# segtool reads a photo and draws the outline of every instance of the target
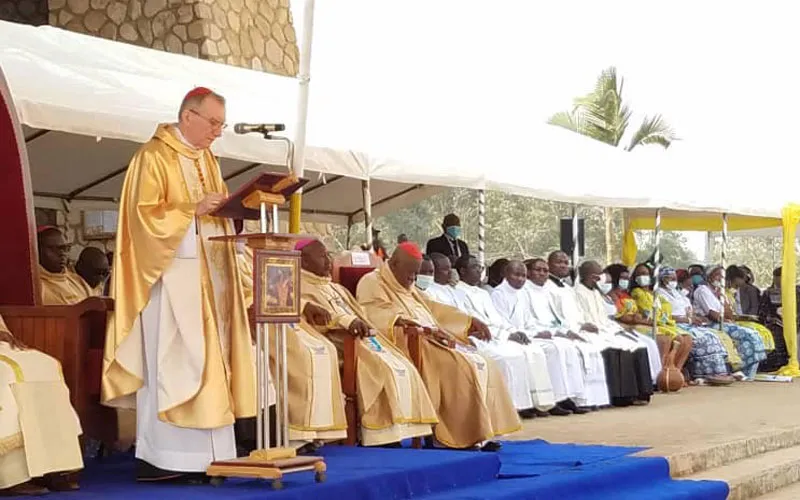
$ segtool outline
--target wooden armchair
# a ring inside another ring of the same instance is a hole
[[[357,374],[358,362],[356,348],[356,339],[346,331],[333,331],[328,334],[342,336],[344,354],[342,376],[343,392],[345,396],[345,410],[348,427],[346,445],[355,446],[358,442],[359,415],[358,411]],[[377,255],[365,252],[356,257],[350,252],[346,252],[333,259],[333,280],[348,289],[352,295],[356,296],[357,285],[361,278],[381,265],[382,261]],[[405,329],[396,326],[397,338],[403,338],[407,343],[407,350],[414,365],[420,370],[421,360],[419,347],[419,335],[416,329]],[[418,438],[414,438],[411,445],[415,448],[420,448],[422,441]],[[367,265],[365,256],[369,256],[369,265]]]
[[[61,364],[65,381],[70,391],[71,402],[81,420],[84,436],[96,439],[108,446],[114,445],[118,438],[117,410],[100,405],[100,392],[107,314],[114,309],[113,299],[93,297],[75,305],[63,306],[0,306],[0,313],[14,336],[30,347],[43,352],[57,359]]]

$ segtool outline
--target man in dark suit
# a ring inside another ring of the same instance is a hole
[[[427,242],[426,249],[426,254],[429,255],[436,253],[442,254],[449,257],[453,264],[458,257],[470,255],[467,244],[461,238],[461,225],[459,217],[454,214],[449,214],[444,217],[442,225],[443,233],[441,236],[431,239]]]

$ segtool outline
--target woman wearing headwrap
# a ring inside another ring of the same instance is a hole
[[[688,369],[693,379],[708,379],[712,382],[731,382],[730,371],[727,365],[728,361],[738,369],[741,365],[741,360],[730,337],[721,332],[717,332],[726,339],[732,353],[729,358],[724,342],[715,331],[703,326],[708,322],[694,316],[690,301],[678,287],[678,277],[676,271],[670,267],[663,267],[659,273],[659,287],[656,293],[663,302],[667,302],[671,306],[672,321],[678,328],[691,334],[693,341],[693,348],[688,359]]]
[[[720,319],[724,320],[721,329],[732,338],[743,363],[742,371],[748,379],[753,379],[757,371],[760,362],[767,358],[763,341],[756,331],[739,325],[731,321],[735,316],[730,304],[724,293],[723,270],[722,266],[715,266],[709,270],[705,282],[696,288],[694,295],[694,307],[698,316],[708,318],[711,322],[713,328],[720,329]]]
[[[616,312],[613,317],[619,323],[627,326],[638,334],[647,336],[652,334],[652,321],[647,319],[628,292],[630,274],[627,267],[621,264],[612,264],[604,270],[609,275],[612,287],[606,296],[615,304]],[[672,336],[661,331],[660,326],[655,339],[661,355],[658,365],[661,365],[672,347]]]
[[[693,340],[691,335],[677,327],[675,322],[672,318],[672,310],[669,302],[660,297],[655,306],[658,334],[668,335],[673,343],[677,342],[676,366],[682,370],[692,352],[693,346]],[[651,267],[643,263],[638,265],[634,268],[631,278],[629,288],[630,295],[635,302],[638,309],[645,317],[648,322],[653,323],[654,297],[652,290],[654,279]]]
[[[741,302],[741,296],[740,291],[746,283],[746,275],[743,269],[738,266],[733,265],[728,267],[725,274],[726,280],[726,298],[734,314],[731,318],[736,324],[756,331],[762,339],[766,351],[771,353],[775,348],[775,342],[769,329],[757,322],[757,309],[755,314],[743,313]]]

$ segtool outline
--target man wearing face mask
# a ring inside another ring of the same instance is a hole
[[[422,292],[426,292],[430,286],[434,283],[434,274],[435,270],[433,262],[429,255],[423,255],[419,271],[416,276],[415,281],[415,287]]]
[[[763,323],[773,334],[775,345],[775,350],[768,354],[768,358],[759,365],[760,370],[769,372],[779,369],[788,362],[788,354],[785,341],[783,324],[781,283],[782,267],[777,267],[773,272],[773,281],[771,286],[765,290],[761,297],[759,308],[759,318]],[[797,304],[800,304],[800,287],[796,285]],[[798,326],[800,326],[800,318],[797,318]]]
[[[648,401],[653,392],[653,382],[654,376],[647,353],[652,353],[651,359],[659,359],[658,345],[652,339],[642,340],[633,333],[623,331],[619,324],[611,320],[606,313],[603,294],[610,292],[610,281],[598,263],[594,261],[584,261],[579,268],[580,282],[574,287],[578,306],[582,311],[586,320],[597,327],[598,333],[593,339],[593,343],[601,348],[606,370],[609,393],[613,404],[625,406],[636,401]]]
[[[452,213],[445,216],[442,224],[443,234],[440,236],[429,240],[426,245],[426,254],[430,255],[434,253],[442,254],[450,258],[451,264],[459,257],[465,255],[469,255],[469,249],[466,243],[461,239],[462,231],[460,220],[458,216]]]

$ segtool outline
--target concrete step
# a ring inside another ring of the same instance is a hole
[[[796,446],[800,446],[800,427],[762,434],[707,447],[683,451],[666,457],[670,465],[670,470],[672,477],[679,478],[707,470],[716,468],[765,453]]]
[[[700,480],[721,480],[727,482],[730,488],[729,500],[742,500],[754,498],[793,484],[800,481],[800,445],[759,454],[718,467],[686,476],[685,479]]]
[[[757,497],[760,500],[795,500],[800,499],[800,483],[794,483],[792,485],[778,489],[765,495]]]

